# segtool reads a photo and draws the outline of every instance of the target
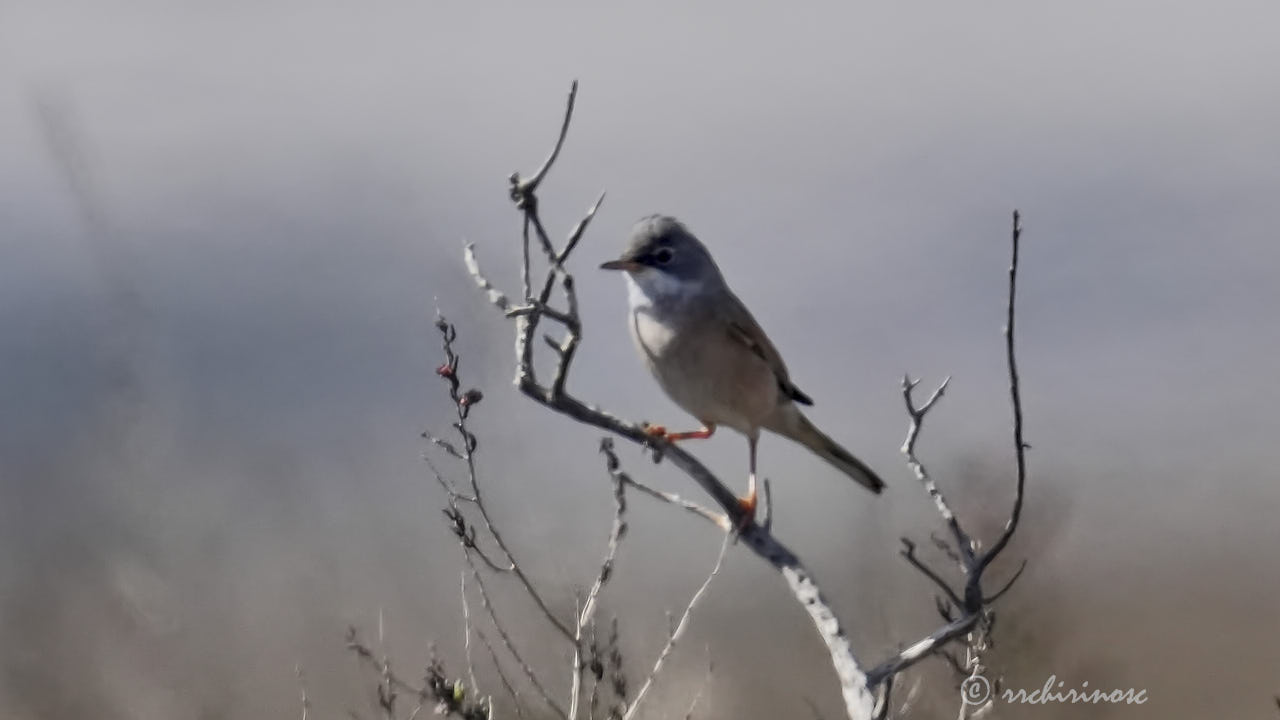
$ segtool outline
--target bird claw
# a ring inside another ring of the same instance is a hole
[[[641,424],[645,434],[653,438],[663,439],[667,439],[668,432],[664,425],[645,422]]]
[[[663,444],[661,441],[666,441],[666,428],[661,425],[651,424],[646,421],[641,423],[642,430],[647,437],[646,441],[643,445],[643,448],[652,454],[653,463],[659,464],[663,458]]]

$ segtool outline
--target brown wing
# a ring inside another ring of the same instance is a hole
[[[785,396],[803,405],[813,405],[813,400],[791,382],[788,371],[779,353],[757,322],[740,300],[730,291],[728,295],[729,302],[724,304],[726,325],[731,337],[742,344],[768,364],[776,376],[780,390]]]

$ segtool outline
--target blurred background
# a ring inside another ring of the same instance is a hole
[[[552,143],[571,79],[582,81],[576,120],[561,161],[542,192],[545,220],[564,233],[603,188],[610,194],[574,260],[587,327],[572,391],[626,416],[684,425],[632,354],[621,279],[593,268],[616,254],[639,215],[675,213],[705,240],[817,404],[811,416],[886,476],[890,490],[874,499],[810,456],[776,438],[762,442],[762,472],[773,480],[777,525],[825,585],[863,657],[873,662],[936,627],[929,586],[895,556],[900,534],[925,541],[938,520],[897,453],[907,424],[897,386],[904,371],[953,384],[922,435],[921,454],[974,526],[992,537],[1011,501],[1011,443],[1001,339],[1010,210],[1025,216],[1020,346],[1032,471],[1027,521],[1006,556],[1029,570],[1002,604],[992,663],[1007,687],[1037,689],[1051,673],[1071,685],[1148,689],[1146,706],[995,708],[999,717],[1273,717],[1280,680],[1275,413],[1280,197],[1280,8],[1268,2],[820,3],[767,9],[735,3],[659,3],[607,8],[596,3],[8,2],[0,4],[0,709],[3,718],[252,718],[296,715],[300,664],[317,718],[369,712],[371,683],[342,646],[349,623],[373,636],[381,614],[386,648],[411,676],[431,646],[460,670],[459,552],[440,515],[445,499],[422,463],[422,429],[447,432],[451,408],[436,376],[435,308],[460,325],[463,380],[487,393],[474,415],[493,512],[561,612],[593,577],[610,521],[610,490],[592,431],[538,410],[511,390],[511,330],[473,288],[460,263],[463,242],[474,242],[492,280],[516,291],[519,217],[506,198],[506,175],[535,169]],[[715,667],[699,717],[840,717],[839,692],[821,644],[775,574],[743,549],[734,547],[647,715],[682,717],[712,657]],[[603,614],[619,614],[630,674],[637,681],[665,640],[666,610],[679,610],[713,563],[720,540],[695,520],[638,498]],[[558,669],[569,662],[514,593],[501,598],[531,656]],[[915,717],[955,712],[953,678],[938,661],[920,667]],[[723,432],[699,450],[723,476],[745,484],[745,442]],[[640,478],[696,496],[689,481],[623,447],[622,459]]]

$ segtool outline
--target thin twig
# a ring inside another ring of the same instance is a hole
[[[428,466],[434,477],[445,491],[448,497],[452,500],[473,503],[477,500],[473,497],[459,492],[454,484],[444,476],[428,455],[424,453],[422,457]]]
[[[714,663],[710,651],[709,646],[707,649],[707,669],[702,682],[700,684],[685,714],[684,720],[692,720],[696,708],[712,680],[714,672]]]
[[[1009,591],[1020,577],[1027,566],[1027,560],[1023,559],[1018,568],[1013,574],[1003,587],[984,599],[985,604],[992,604]]]
[[[545,177],[557,158],[565,142],[572,118],[579,83],[575,79],[571,85],[566,104],[566,108],[558,138],[551,152],[542,165],[531,178],[515,183],[522,193],[533,193]]]
[[[731,530],[730,520],[726,515],[715,512],[675,494],[653,488],[635,479],[622,469],[618,458],[615,452],[612,438],[605,437],[600,440],[600,451],[607,457],[607,467],[612,477],[617,481],[634,488],[651,497],[676,506],[690,513],[708,521],[725,531]]]
[[[437,371],[449,384],[450,397],[454,400],[457,421],[453,424],[462,441],[461,458],[465,463],[474,505],[480,515],[486,530],[506,559],[508,567],[502,569],[511,571],[523,586],[526,592],[553,626],[576,647],[577,643],[574,632],[553,613],[518,561],[491,517],[483,497],[475,459],[479,443],[477,437],[467,428],[467,421],[473,402],[467,402],[468,397],[478,397],[474,390],[459,394],[461,383],[458,373],[458,360],[452,345],[456,335],[456,329],[441,316],[436,323],[442,337],[442,345],[447,359],[441,370],[448,368],[448,373]],[[492,566],[497,566],[485,559]]]
[[[471,646],[472,625],[470,615],[466,584],[466,571],[460,573],[460,593],[463,616],[464,634],[464,649],[469,681],[472,691],[478,691],[478,685],[475,674]]]
[[[483,606],[506,649],[540,697],[560,718],[567,718],[567,714],[561,705],[553,699],[533,670],[520,653],[499,618],[490,598],[482,577],[477,567],[472,560],[469,553],[464,552],[464,556],[471,571],[472,577],[478,588]]]
[[[901,386],[903,398],[910,419],[910,423],[906,439],[901,449],[914,473],[924,486],[939,513],[951,531],[958,549],[966,565],[971,564],[973,557],[973,544],[969,537],[961,527],[957,518],[935,482],[915,453],[915,446],[925,418],[928,412],[943,395],[950,381],[949,375],[922,405],[916,407],[913,397],[913,392],[919,381],[904,375]]]
[[[614,564],[618,549],[627,527],[625,520],[626,509],[625,484],[614,475],[614,500],[615,510],[607,543],[605,555],[600,568],[580,611],[577,615],[575,633],[576,641],[573,660],[569,720],[576,720],[582,677],[584,666],[582,654],[582,631],[593,619],[600,593],[612,576]]]
[[[586,214],[574,227],[570,233],[565,246],[558,256],[558,263],[562,264],[576,247],[583,236],[588,225],[597,212],[605,197],[606,193],[603,190],[593,205],[589,209]]]
[[[923,574],[945,593],[948,599],[958,606],[964,604],[957,593],[950,587],[949,583],[917,557],[915,553],[916,547],[915,543],[904,537],[900,539],[904,547],[899,553],[906,561]]]
[[[632,720],[645,696],[661,671],[666,660],[687,627],[694,608],[705,594],[712,581],[719,573],[728,548],[732,540],[732,535],[726,532],[712,570],[691,598],[675,627],[670,634],[654,665],[624,715],[622,720]]]
[[[518,718],[523,718],[523,709],[518,690],[514,686],[503,669],[501,661],[495,649],[485,633],[476,627],[475,633],[487,650],[500,681],[504,688],[511,697]]]
[[[311,705],[308,697],[304,675],[300,664],[295,664],[295,674],[298,680],[300,696],[301,716],[301,720],[308,720],[308,715]]]
[[[468,242],[464,247],[464,262],[470,274],[478,285],[486,294],[489,301],[505,313],[510,310],[511,305],[505,294],[494,287],[480,270],[474,249],[474,244]]]
[[[1027,471],[1026,450],[1028,446],[1024,438],[1020,383],[1015,350],[1015,306],[1020,243],[1022,230],[1020,213],[1016,210],[1012,213],[1011,250],[1011,259],[1008,271],[1008,300],[1004,332],[1010,399],[1013,418],[1013,429],[1016,471],[1016,490],[1010,517],[998,539],[982,557],[979,566],[984,569],[1003,551],[1018,526],[1022,511]]]

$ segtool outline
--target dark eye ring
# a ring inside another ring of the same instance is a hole
[[[660,264],[666,264],[672,259],[673,255],[672,251],[667,248],[661,248],[653,254],[654,260]]]

